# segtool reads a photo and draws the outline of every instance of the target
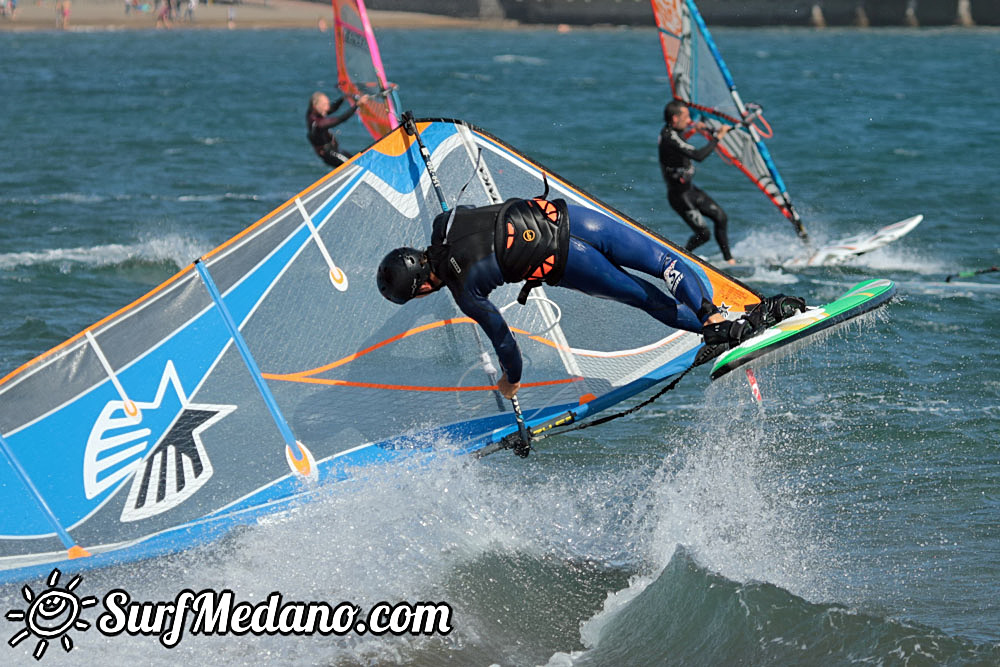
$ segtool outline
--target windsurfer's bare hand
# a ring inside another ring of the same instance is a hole
[[[508,399],[512,399],[516,394],[520,387],[520,383],[508,383],[506,373],[498,380],[498,389],[503,396]]]
[[[733,127],[728,125],[722,125],[716,133],[716,137],[720,139],[726,135]]]

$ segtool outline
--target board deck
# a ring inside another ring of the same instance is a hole
[[[792,343],[803,339],[836,325],[850,320],[884,305],[892,298],[896,291],[896,285],[889,279],[871,279],[858,284],[834,301],[819,307],[810,307],[806,310],[782,321],[723,354],[715,361],[711,374],[711,379],[716,379],[739,367]]]

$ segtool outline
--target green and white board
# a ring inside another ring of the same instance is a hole
[[[718,357],[712,369],[711,378],[716,379],[735,369],[794,342],[799,341],[836,325],[850,320],[884,305],[894,296],[896,289],[894,282],[886,279],[871,279],[856,285],[835,301],[819,307],[808,307],[806,311],[797,314],[764,331]]]

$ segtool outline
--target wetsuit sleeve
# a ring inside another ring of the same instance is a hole
[[[699,162],[708,157],[715,148],[718,143],[719,139],[714,135],[710,138],[709,142],[700,148],[697,148],[683,139],[677,132],[665,127],[661,132],[661,142],[667,149],[683,155],[688,158]]]
[[[522,372],[522,361],[520,351],[512,333],[502,315],[490,300],[484,296],[474,294],[466,290],[454,289],[452,293],[461,311],[476,322],[484,331],[495,349],[497,356],[509,382],[516,383],[520,381]]]
[[[351,117],[357,111],[357,107],[352,105],[349,110],[338,116],[326,116],[313,122],[315,128],[324,129],[328,129],[338,125]]]

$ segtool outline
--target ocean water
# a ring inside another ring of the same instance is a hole
[[[1000,264],[997,87],[1000,33],[992,30],[719,30],[715,34],[745,99],[761,103],[776,134],[768,145],[813,238],[830,241],[922,212],[926,220],[905,239],[844,266],[792,272],[773,267],[801,250],[791,228],[747,181],[713,157],[701,165],[696,181],[729,212],[731,241],[749,285],[824,303],[867,276],[897,280],[900,296],[889,308],[756,370],[765,401],[755,405],[741,373],[711,385],[706,373],[691,373],[676,390],[628,419],[546,441],[527,461],[499,454],[470,467],[459,462],[389,468],[328,489],[308,507],[182,554],[85,574],[80,590],[91,595],[122,587],[138,600],[170,600],[182,589],[227,588],[249,601],[279,590],[286,599],[351,601],[366,608],[380,601],[448,601],[454,630],[445,637],[187,637],[172,650],[150,637],[103,637],[93,630],[74,632],[71,653],[54,644],[37,663],[31,641],[0,649],[3,664],[177,664],[648,665],[1000,664],[1000,354],[1000,273],[945,282],[946,275]],[[336,85],[331,36],[315,31],[0,33],[0,375],[135,299],[326,173],[306,142],[303,118],[309,93]],[[383,58],[405,105],[419,116],[461,118],[488,130],[600,198],[678,242],[689,233],[666,203],[654,150],[668,84],[653,30],[577,30],[566,34],[534,29],[502,31],[378,31]],[[360,124],[342,130],[341,145],[358,150],[369,142]],[[3,611],[24,606],[19,586],[0,587]]]

